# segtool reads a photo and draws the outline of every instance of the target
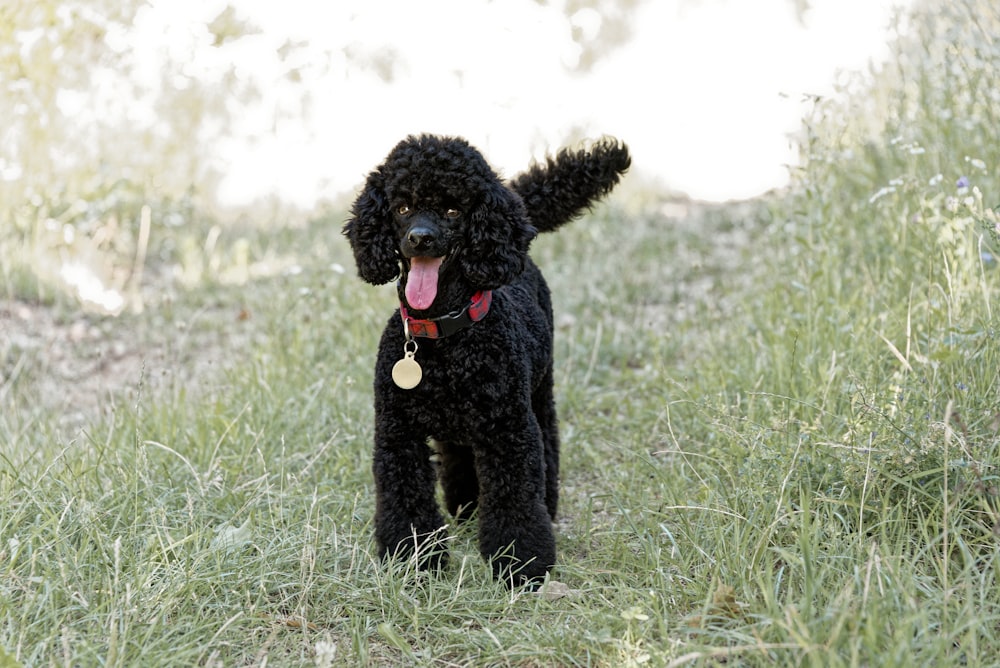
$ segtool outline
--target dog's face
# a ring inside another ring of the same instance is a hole
[[[432,305],[437,295],[439,279],[452,267],[452,261],[462,244],[462,211],[457,203],[453,205],[421,206],[415,202],[411,204],[401,203],[393,205],[393,214],[395,218],[406,302],[415,310],[426,310]]]
[[[423,135],[408,138],[395,147],[382,165],[372,172],[352,208],[352,217],[343,229],[352,246],[361,278],[376,285],[400,278],[406,300],[414,310],[425,310],[434,305],[443,284],[465,291],[495,288],[511,280],[522,270],[527,250],[534,233],[520,198],[505,186],[478,151],[461,139]]]

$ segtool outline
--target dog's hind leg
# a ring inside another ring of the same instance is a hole
[[[479,484],[475,468],[473,448],[449,442],[435,441],[438,458],[438,472],[444,494],[446,508],[457,520],[462,521],[470,519],[478,504]]]
[[[545,471],[545,500],[549,515],[553,521],[556,517],[558,504],[559,486],[560,440],[559,442],[558,424],[552,386],[552,373],[550,369],[545,380],[535,392],[532,398],[532,408],[540,427],[544,449]]]

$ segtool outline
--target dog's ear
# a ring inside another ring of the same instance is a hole
[[[393,233],[393,222],[384,186],[384,178],[380,171],[376,170],[370,174],[363,189],[352,206],[352,216],[344,226],[343,232],[349,241],[353,251],[359,275],[363,280],[375,285],[385,284],[397,278],[400,272],[396,240]]]
[[[530,223],[523,202],[519,196],[498,182],[486,192],[483,199],[470,215],[465,246],[459,257],[463,273],[479,289],[492,289],[511,282],[523,271],[529,246],[537,231]]]

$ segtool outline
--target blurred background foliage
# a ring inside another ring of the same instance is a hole
[[[794,273],[791,285],[758,299],[772,302],[760,309],[755,328],[769,338],[764,350],[774,355],[781,331],[794,333],[796,346],[771,361],[776,369],[795,369],[787,395],[824,407],[803,420],[832,421],[822,432],[841,434],[834,480],[852,490],[869,490],[872,505],[919,504],[924,510],[953,494],[954,507],[969,514],[974,538],[992,552],[1000,525],[996,492],[997,435],[1000,428],[997,363],[996,292],[1000,235],[1000,145],[991,139],[1000,118],[1000,92],[990,82],[1000,65],[1000,13],[990,0],[964,0],[955,3],[919,2],[898,23],[889,61],[846,79],[838,96],[818,100],[797,139],[802,156],[788,189],[775,202],[778,215],[772,232],[782,235],[782,250],[766,265]],[[827,392],[842,372],[841,394]],[[779,313],[788,319],[788,326],[777,325]]]
[[[148,0],[15,0],[0,5],[0,287],[8,298],[59,300],[66,296],[89,309],[114,314],[130,306],[141,310],[143,282],[156,275],[189,287],[205,280],[249,276],[255,239],[219,220],[258,229],[315,215],[272,200],[248,214],[219,211],[214,196],[225,169],[215,148],[247,132],[246,118],[257,124],[297,123],[309,110],[309,73],[340,62],[390,83],[400,69],[400,55],[390,49],[373,53],[348,40],[325,45],[327,61],[310,56],[305,45],[290,39],[280,44],[266,43],[272,60],[266,72],[239,66],[244,49],[260,49],[263,31],[239,11],[235,3],[205,3],[201,16],[168,40],[159,35],[155,55],[137,49],[143,17],[153,6]],[[876,70],[872,94],[854,94],[871,73],[859,77],[837,100],[825,100],[800,137],[804,162],[821,147],[829,159],[856,161],[855,183],[862,191],[878,180],[885,191],[915,192],[915,181],[938,175],[953,182],[960,167],[972,177],[987,174],[997,149],[979,137],[980,128],[997,126],[998,91],[991,81],[997,48],[988,33],[996,11],[973,1],[943,7],[926,2],[917,19],[898,25],[900,51],[891,64]],[[558,6],[579,57],[565,67],[582,74],[629,42],[635,31],[635,15],[646,0],[538,0],[540,5]],[[929,133],[949,136],[955,154],[944,164],[924,164],[941,158],[937,151],[916,158]],[[791,0],[788,7],[800,20],[811,9],[808,0]],[[882,147],[877,140],[890,125],[899,139],[891,148]],[[281,81],[279,103],[263,93]],[[858,156],[858,144],[878,157]],[[830,185],[813,183],[806,192]],[[977,150],[963,148],[978,141]]]
[[[89,310],[115,315],[130,305],[141,310],[143,270],[162,268],[190,285],[214,276],[205,269],[220,266],[219,257],[207,257],[230,240],[221,237],[214,194],[223,169],[211,148],[227,140],[251,107],[262,102],[261,87],[282,79],[282,108],[269,110],[275,123],[290,120],[308,104],[309,93],[302,77],[304,69],[324,66],[304,59],[302,45],[290,40],[273,50],[274,68],[265,74],[240,68],[240,50],[262,32],[229,3],[205,4],[212,14],[173,43],[161,43],[152,63],[135,48],[142,16],[152,6],[145,0],[15,0],[0,5],[0,174],[0,276],[6,297],[48,301],[69,297]],[[643,1],[572,0],[563,6],[567,28],[581,49],[577,70],[586,71],[603,55],[626,43],[631,33],[629,15]],[[390,51],[374,56],[351,44],[332,44],[351,65],[391,82],[399,55]],[[230,214],[229,218],[264,227],[277,217],[295,218],[273,200],[256,221]]]
[[[136,285],[148,255],[151,229],[180,226],[191,220],[210,192],[212,176],[205,143],[224,132],[230,115],[254,95],[253,87],[235,75],[232,64],[210,77],[195,77],[188,63],[164,54],[155,77],[144,71],[131,46],[130,29],[146,4],[140,0],[18,1],[0,6],[0,118],[4,149],[0,155],[0,243],[7,296],[47,299],[68,292],[98,312],[117,313],[127,305],[119,292]],[[227,11],[204,27],[218,50],[253,29],[232,21]],[[165,241],[156,251],[169,257],[175,244]]]

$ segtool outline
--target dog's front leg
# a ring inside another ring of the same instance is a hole
[[[515,585],[539,582],[555,564],[555,539],[545,497],[545,468],[541,435],[537,422],[531,420],[519,429],[489,436],[489,440],[478,444],[475,449],[477,473],[480,481],[480,519],[479,536],[481,553],[491,564],[495,577]],[[530,411],[524,411],[526,419],[530,417]]]
[[[438,568],[447,562],[447,553],[443,543],[446,536],[445,523],[439,510],[435,496],[436,476],[425,439],[404,434],[394,434],[389,429],[377,427],[373,463],[376,496],[375,534],[379,555],[406,558],[416,557],[419,568]]]

